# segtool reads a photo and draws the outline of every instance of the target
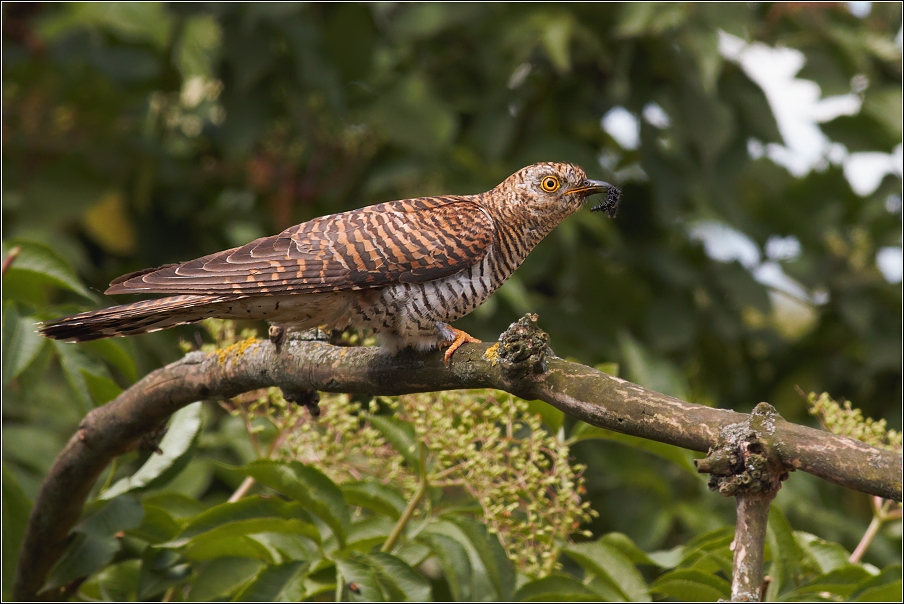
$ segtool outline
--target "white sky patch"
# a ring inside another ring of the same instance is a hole
[[[796,176],[803,176],[826,161],[844,166],[846,176],[854,191],[861,195],[867,195],[873,192],[887,173],[900,173],[901,154],[898,149],[893,153],[848,154],[842,146],[829,140],[816,124],[829,121],[840,115],[853,115],[860,111],[861,99],[853,93],[831,97],[821,98],[821,91],[816,82],[795,78],[805,62],[804,54],[794,49],[770,47],[761,43],[748,44],[742,39],[720,31],[720,50],[724,57],[738,62],[749,76],[763,89],[775,116],[784,145],[770,144],[765,146],[765,154],[776,163],[783,166]],[[859,17],[867,16],[871,9],[871,2],[848,3],[852,13]]]
[[[883,247],[877,252],[876,259],[876,263],[886,280],[890,283],[901,283],[904,276],[904,249],[901,247]]]
[[[633,114],[623,107],[618,106],[612,108],[605,114],[601,120],[601,127],[624,149],[629,150],[633,150],[637,148],[639,144],[639,123],[637,119]]]
[[[758,266],[752,273],[756,280],[766,286],[782,292],[804,301],[812,301],[806,290],[795,280],[785,274],[782,268],[777,262],[767,261]]]
[[[670,124],[670,120],[667,114],[660,105],[654,102],[650,102],[644,106],[642,113],[644,119],[656,128],[663,129],[667,128]]]
[[[893,155],[879,152],[862,152],[850,154],[844,163],[844,172],[853,189],[858,195],[865,196],[876,190],[885,176],[890,173],[901,173],[901,146],[899,145]]]
[[[767,260],[761,262],[761,255],[757,244],[743,233],[723,223],[715,221],[702,221],[691,225],[688,229],[689,239],[701,241],[708,257],[721,262],[737,261],[751,272],[752,276],[760,283],[771,289],[785,294],[800,301],[819,305],[825,303],[829,297],[823,292],[815,291],[811,294],[798,282],[784,272],[779,262],[785,260],[792,260],[800,255],[801,249],[800,241],[794,236],[781,237],[773,236],[765,243]]]
[[[872,2],[859,1],[857,2],[847,2],[848,8],[851,14],[859,18],[863,18],[869,15],[871,11]]]
[[[768,239],[765,245],[765,252],[768,259],[775,261],[792,260],[798,257],[801,251],[801,243],[795,236],[791,235],[785,237],[773,236]]]
[[[760,253],[756,244],[745,234],[723,223],[715,221],[701,221],[691,226],[688,230],[689,238],[703,242],[705,253],[712,259],[723,262],[730,262],[736,260],[745,268],[752,269],[760,263]]]

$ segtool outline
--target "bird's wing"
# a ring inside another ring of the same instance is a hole
[[[288,229],[278,235],[259,239],[244,246],[209,255],[189,262],[148,269],[120,277],[112,282],[107,294],[135,293],[254,294],[311,293],[376,287],[396,283],[419,283],[448,276],[480,262],[494,239],[494,221],[473,199],[464,197],[433,197],[390,202],[315,219]]]

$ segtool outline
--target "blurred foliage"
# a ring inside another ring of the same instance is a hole
[[[865,414],[901,426],[901,286],[885,279],[875,260],[882,251],[901,252],[901,178],[890,173],[866,196],[852,190],[837,154],[797,177],[761,151],[783,140],[767,99],[738,62],[719,52],[723,36],[801,51],[805,60],[798,77],[818,83],[823,95],[856,94],[861,110],[818,124],[827,137],[850,152],[891,152],[901,141],[901,6],[874,2],[868,15],[856,18],[844,4],[119,4],[3,4],[3,257],[19,249],[3,278],[3,521],[3,596],[8,592],[21,530],[42,477],[86,411],[108,401],[146,372],[179,356],[178,337],[195,343],[200,327],[75,346],[42,340],[33,331],[34,321],[113,303],[96,294],[119,274],[232,247],[313,217],[401,197],[485,191],[522,166],[539,160],[572,161],[624,189],[621,212],[614,222],[583,211],[559,226],[491,300],[457,325],[488,341],[526,311],[538,312],[557,353],[591,365],[616,362],[628,379],[700,403],[743,410],[768,400],[790,421],[812,421],[794,387],[857,401]],[[682,450],[583,427],[531,404],[588,470],[585,497],[600,516],[586,526],[594,536],[578,544],[559,543],[561,569],[537,580],[511,572],[501,547],[468,508],[455,512],[453,526],[387,554],[376,551],[404,488],[375,493],[334,484],[316,465],[261,465],[244,424],[212,405],[176,417],[168,460],[146,470],[138,454],[126,455],[111,472],[105,493],[88,507],[70,554],[54,570],[55,585],[89,572],[80,597],[109,599],[182,597],[187,584],[191,599],[426,598],[515,597],[521,599],[713,599],[726,596],[732,504],[709,493]],[[770,533],[770,598],[900,599],[901,520],[885,525],[860,566],[845,562],[871,519],[868,499],[805,475],[794,475],[777,498]],[[277,488],[289,501],[254,496],[224,504],[246,475],[265,486],[271,473],[319,492]],[[719,258],[701,233],[739,233],[753,242],[755,262]],[[600,123],[611,110],[632,115],[639,127],[639,145],[617,140]],[[756,279],[778,268],[796,284],[789,293]],[[324,500],[351,519],[323,518]],[[349,542],[327,544],[345,530]],[[336,568],[348,581],[336,588]]]

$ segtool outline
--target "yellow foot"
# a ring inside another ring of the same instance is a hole
[[[441,346],[449,345],[443,357],[445,365],[450,366],[453,353],[462,345],[466,343],[481,343],[481,340],[473,337],[467,333],[451,326],[450,328],[455,336],[455,340],[443,342]]]

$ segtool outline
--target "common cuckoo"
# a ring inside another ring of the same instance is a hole
[[[591,194],[607,192],[605,201],[592,209],[616,213],[620,191],[608,183],[588,179],[580,166],[557,163],[539,163],[521,169],[488,192],[473,195],[426,197],[394,201],[314,219],[245,245],[179,264],[171,264],[125,275],[114,280],[105,294],[161,293],[168,296],[79,314],[44,323],[39,332],[54,339],[78,342],[144,333],[211,318],[267,320],[281,329],[299,330],[317,327],[371,329],[383,346],[392,351],[411,346],[423,350],[446,346],[445,362],[461,344],[478,340],[448,324],[475,310],[512,275],[532,249],[565,218],[580,209]]]

